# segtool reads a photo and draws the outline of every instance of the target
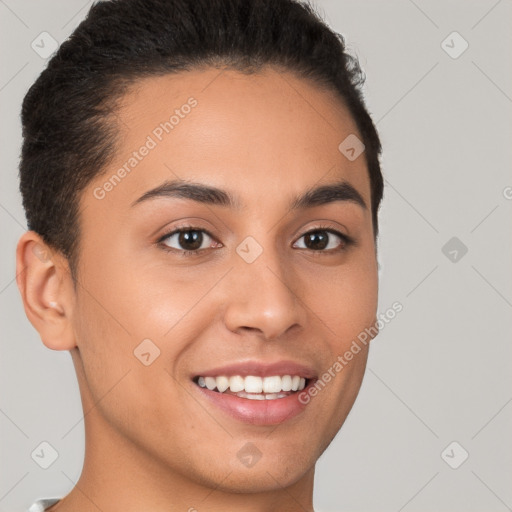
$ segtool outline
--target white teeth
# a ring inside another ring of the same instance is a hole
[[[205,377],[205,381],[206,387],[210,390],[212,390],[216,388],[216,378],[212,377]]]
[[[268,400],[272,400],[285,397],[288,396],[287,394],[283,393],[273,393],[271,394],[265,394],[265,399]]]
[[[228,378],[224,376],[220,376],[216,378],[216,386],[219,392],[223,392],[228,389],[229,386],[230,388],[230,382]]]
[[[246,398],[254,400],[265,400],[265,395],[261,394],[252,394],[242,391],[237,393],[236,392],[236,396],[244,398]]]
[[[282,382],[281,387],[282,385],[282,391],[291,391],[292,387],[292,378],[290,375],[286,375],[281,378]]]
[[[263,380],[261,377],[255,376],[246,376],[244,380],[244,388],[247,393],[261,393],[263,390]]]
[[[230,391],[235,392],[243,391],[244,389],[244,378],[240,376],[233,376],[229,378],[230,386]]]
[[[225,376],[211,377],[199,377],[197,382],[200,387],[205,387],[211,390],[216,390],[222,393],[229,389],[232,393],[236,393],[239,397],[243,393],[257,395],[264,398],[255,398],[256,400],[281,398],[288,395],[281,393],[284,392],[296,391],[305,389],[306,379],[297,375],[293,376],[289,375],[279,376],[268,376],[263,378],[258,376],[248,376],[244,377],[236,375],[229,377]]]
[[[266,393],[276,393],[282,390],[282,381],[281,377],[277,376],[268,376],[270,377],[265,377],[263,380],[263,391]]]
[[[243,391],[242,391],[235,394],[239,397],[246,398],[254,400],[272,400],[285,397],[289,395],[282,393],[260,394],[255,394],[247,393]]]

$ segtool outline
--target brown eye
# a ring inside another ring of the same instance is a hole
[[[212,245],[212,238],[205,230],[199,229],[186,229],[176,230],[162,238],[161,242],[165,245],[173,249],[181,251],[197,251],[208,248]],[[209,241],[209,243],[204,246],[205,241]]]
[[[312,232],[304,235],[305,245],[308,249],[317,250],[321,250],[325,249],[328,245],[329,241],[329,235],[325,232]]]
[[[317,230],[310,231],[304,234],[299,240],[305,239],[298,247],[303,249],[307,249],[313,251],[328,252],[343,248],[350,243],[348,237],[332,229],[315,229]]]

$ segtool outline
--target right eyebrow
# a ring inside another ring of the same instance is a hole
[[[216,187],[209,186],[204,184],[187,182],[180,180],[167,181],[156,187],[148,191],[131,204],[133,206],[154,198],[161,197],[171,197],[188,199],[203,203],[208,204],[232,208],[240,209],[240,203],[229,193]]]

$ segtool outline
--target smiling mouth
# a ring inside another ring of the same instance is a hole
[[[264,377],[250,375],[244,376],[239,375],[227,376],[222,376],[213,377],[211,376],[197,376],[192,380],[198,386],[218,393],[235,396],[251,400],[272,400],[281,399],[294,394],[302,390],[309,384],[312,379],[308,379],[299,375],[276,375]]]

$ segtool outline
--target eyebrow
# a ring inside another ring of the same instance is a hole
[[[241,210],[241,204],[237,197],[224,190],[208,185],[180,180],[172,180],[163,183],[157,187],[146,192],[132,203],[132,207],[152,199],[164,197],[187,199],[206,204]],[[337,201],[346,201],[354,203],[366,210],[367,206],[361,194],[349,183],[343,180],[337,182],[312,188],[292,200],[290,206],[291,210],[305,209]]]

